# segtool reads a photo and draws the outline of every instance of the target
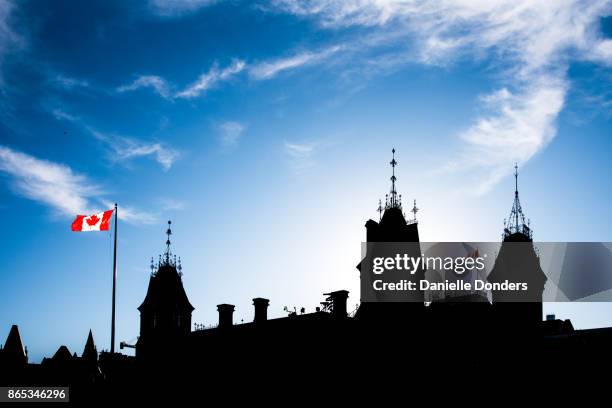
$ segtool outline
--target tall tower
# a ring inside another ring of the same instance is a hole
[[[151,258],[151,273],[147,293],[143,302],[138,308],[141,316],[140,333],[136,347],[136,354],[138,358],[156,358],[162,355],[171,355],[177,350],[170,350],[177,346],[191,330],[191,317],[194,307],[190,304],[182,283],[182,267],[180,261],[171,251],[171,221],[168,221],[166,252],[160,256],[156,266]]]
[[[496,290],[492,291],[492,299],[494,306],[495,316],[501,326],[519,336],[530,336],[539,334],[539,326],[542,319],[542,296],[547,278],[540,265],[540,260],[533,245],[533,232],[529,224],[525,219],[519,198],[518,185],[518,167],[515,163],[515,187],[514,200],[509,219],[504,221],[504,230],[502,236],[502,244],[494,266],[487,278],[488,282],[497,283],[507,282],[521,284],[527,284],[527,290],[513,291]]]

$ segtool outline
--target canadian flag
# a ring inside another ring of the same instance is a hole
[[[114,209],[106,211],[88,216],[84,215],[77,215],[76,219],[72,222],[72,231],[78,232],[85,231],[105,231],[109,230],[110,220],[112,216]]]

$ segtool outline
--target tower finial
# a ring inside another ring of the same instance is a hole
[[[514,216],[515,214],[515,225],[518,232],[519,220],[519,212],[522,217],[522,211],[518,197],[518,165],[516,161],[514,167],[515,171],[514,176],[515,174],[515,205],[518,203],[517,207],[516,207],[519,211],[515,211]],[[523,223],[524,225],[524,221],[523,219]]]
[[[515,172],[515,195],[518,196],[518,166],[516,161],[514,166]]]
[[[377,209],[377,210],[379,213],[379,223],[382,218],[383,207],[382,206],[382,202],[379,198],[379,205]]]
[[[166,232],[167,236],[166,247],[167,245],[166,254],[165,252],[166,263],[169,264],[170,262],[170,254],[171,256],[170,246],[171,244],[170,237],[172,233],[171,228],[171,222],[169,219],[168,224],[168,228]]]
[[[401,208],[401,205],[397,197],[397,192],[395,186],[395,181],[397,180],[395,174],[395,166],[398,164],[394,157],[395,151],[393,147],[392,152],[392,161],[390,162],[392,169],[392,175],[390,179],[392,183],[390,195],[390,201],[387,205],[388,208]]]

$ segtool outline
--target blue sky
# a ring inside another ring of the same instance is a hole
[[[173,219],[173,248],[183,261],[184,283],[195,310],[194,322],[215,324],[217,303],[235,303],[237,321],[252,319],[252,297],[271,298],[270,315],[282,316],[284,306],[314,309],[326,291],[349,288],[351,309],[358,301],[358,262],[365,220],[376,217],[377,202],[388,190],[390,149],[396,147],[398,188],[405,201],[417,200],[421,239],[425,241],[497,241],[513,201],[513,162],[519,162],[522,205],[539,241],[612,241],[610,163],[612,118],[612,6],[610,2],[396,1],[339,0],[291,1],[60,1],[49,3],[0,0],[0,215],[3,221],[0,282],[0,337],[16,322],[35,362],[63,344],[80,354],[90,327],[100,348],[109,348],[112,244],[108,233],[73,234],[69,225],[76,214],[106,209],[117,200],[120,210],[117,340],[134,341],[138,333],[138,307],[146,291],[150,259],[163,251],[165,220]],[[612,305],[552,305],[545,308],[583,328],[612,324]]]

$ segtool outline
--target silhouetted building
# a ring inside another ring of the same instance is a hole
[[[570,322],[552,318],[542,323],[542,294],[546,280],[532,241],[532,230],[524,218],[518,195],[518,173],[515,171],[515,197],[510,219],[505,225],[501,250],[488,279],[490,283],[527,281],[531,289],[514,299],[504,291],[493,291],[490,300],[484,292],[458,292],[426,300],[423,290],[414,291],[409,299],[364,299],[363,285],[360,304],[354,312],[347,309],[349,291],[337,290],[324,294],[325,300],[313,311],[285,309],[289,315],[278,318],[268,318],[270,300],[262,297],[253,298],[253,321],[236,323],[234,319],[235,305],[225,303],[217,305],[218,324],[208,327],[197,324],[192,332],[192,306],[183,287],[181,262],[170,252],[171,225],[168,221],[166,250],[155,265],[151,259],[151,274],[145,298],[140,307],[140,334],[135,346],[136,358],[116,353],[98,352],[90,329],[81,358],[62,345],[51,358],[45,358],[41,364],[27,364],[27,355],[16,325],[11,328],[6,343],[0,351],[0,381],[22,384],[70,385],[74,391],[89,396],[100,390],[107,392],[137,388],[141,391],[151,392],[177,385],[182,390],[195,390],[205,385],[215,393],[217,385],[234,388],[233,383],[252,384],[257,393],[273,388],[269,376],[290,378],[292,387],[301,379],[316,375],[317,384],[330,384],[337,389],[348,390],[345,379],[368,373],[414,371],[415,376],[421,375],[423,368],[450,369],[448,356],[467,355],[477,358],[487,352],[513,353],[541,365],[540,357],[550,354],[552,361],[568,358],[567,352],[606,352],[612,338],[612,329],[575,330]],[[379,200],[379,221],[366,221],[366,256],[397,251],[398,247],[412,257],[421,257],[416,201],[411,210],[412,218],[405,217],[400,196],[396,191],[395,158],[393,149],[391,187],[384,204]],[[478,248],[461,247],[451,243],[431,249],[432,253],[439,251],[464,251],[472,257],[478,257]],[[430,272],[421,267],[409,278],[418,281]],[[467,275],[467,279],[482,279],[479,275]]]
[[[194,308],[189,301],[182,283],[182,267],[179,259],[172,255],[170,247],[171,222],[168,221],[166,248],[165,254],[159,258],[157,265],[153,265],[153,259],[151,259],[151,274],[145,299],[138,308],[140,312],[140,334],[136,346],[136,354],[138,358],[144,358],[148,355],[155,356],[166,356],[171,359],[174,354],[180,351],[177,347],[185,336],[191,331],[191,318]]]
[[[398,163],[395,158],[395,149],[393,149],[391,162],[392,172],[390,193],[385,196],[385,206],[379,200],[379,222],[370,219],[365,223],[367,240],[365,258],[384,257],[393,256],[400,251],[414,258],[419,258],[421,254],[420,242],[416,214],[418,210],[415,199],[412,210],[413,218],[407,220],[402,208],[402,198],[396,189],[396,181],[395,168]],[[424,293],[420,290],[405,292],[405,299],[393,299],[396,295],[383,292],[376,295],[377,299],[364,299],[365,286],[369,286],[376,277],[370,273],[367,277],[360,264],[357,267],[361,275],[362,294],[361,303],[356,314],[356,318],[364,322],[377,325],[396,325],[400,322],[408,323],[413,327],[418,327],[422,322],[424,310]],[[386,271],[390,281],[409,280],[417,284],[424,278],[424,269],[420,268],[414,273],[407,276],[401,271]]]
[[[528,289],[523,291],[496,290],[492,291],[492,299],[498,325],[502,323],[505,330],[516,335],[524,335],[539,336],[543,313],[542,304],[542,296],[547,278],[541,267],[539,258],[533,245],[533,232],[523,213],[519,198],[518,185],[518,168],[515,164],[515,192],[513,205],[508,220],[504,222],[503,242],[493,268],[488,277],[488,281],[492,283],[524,283],[528,284]]]

